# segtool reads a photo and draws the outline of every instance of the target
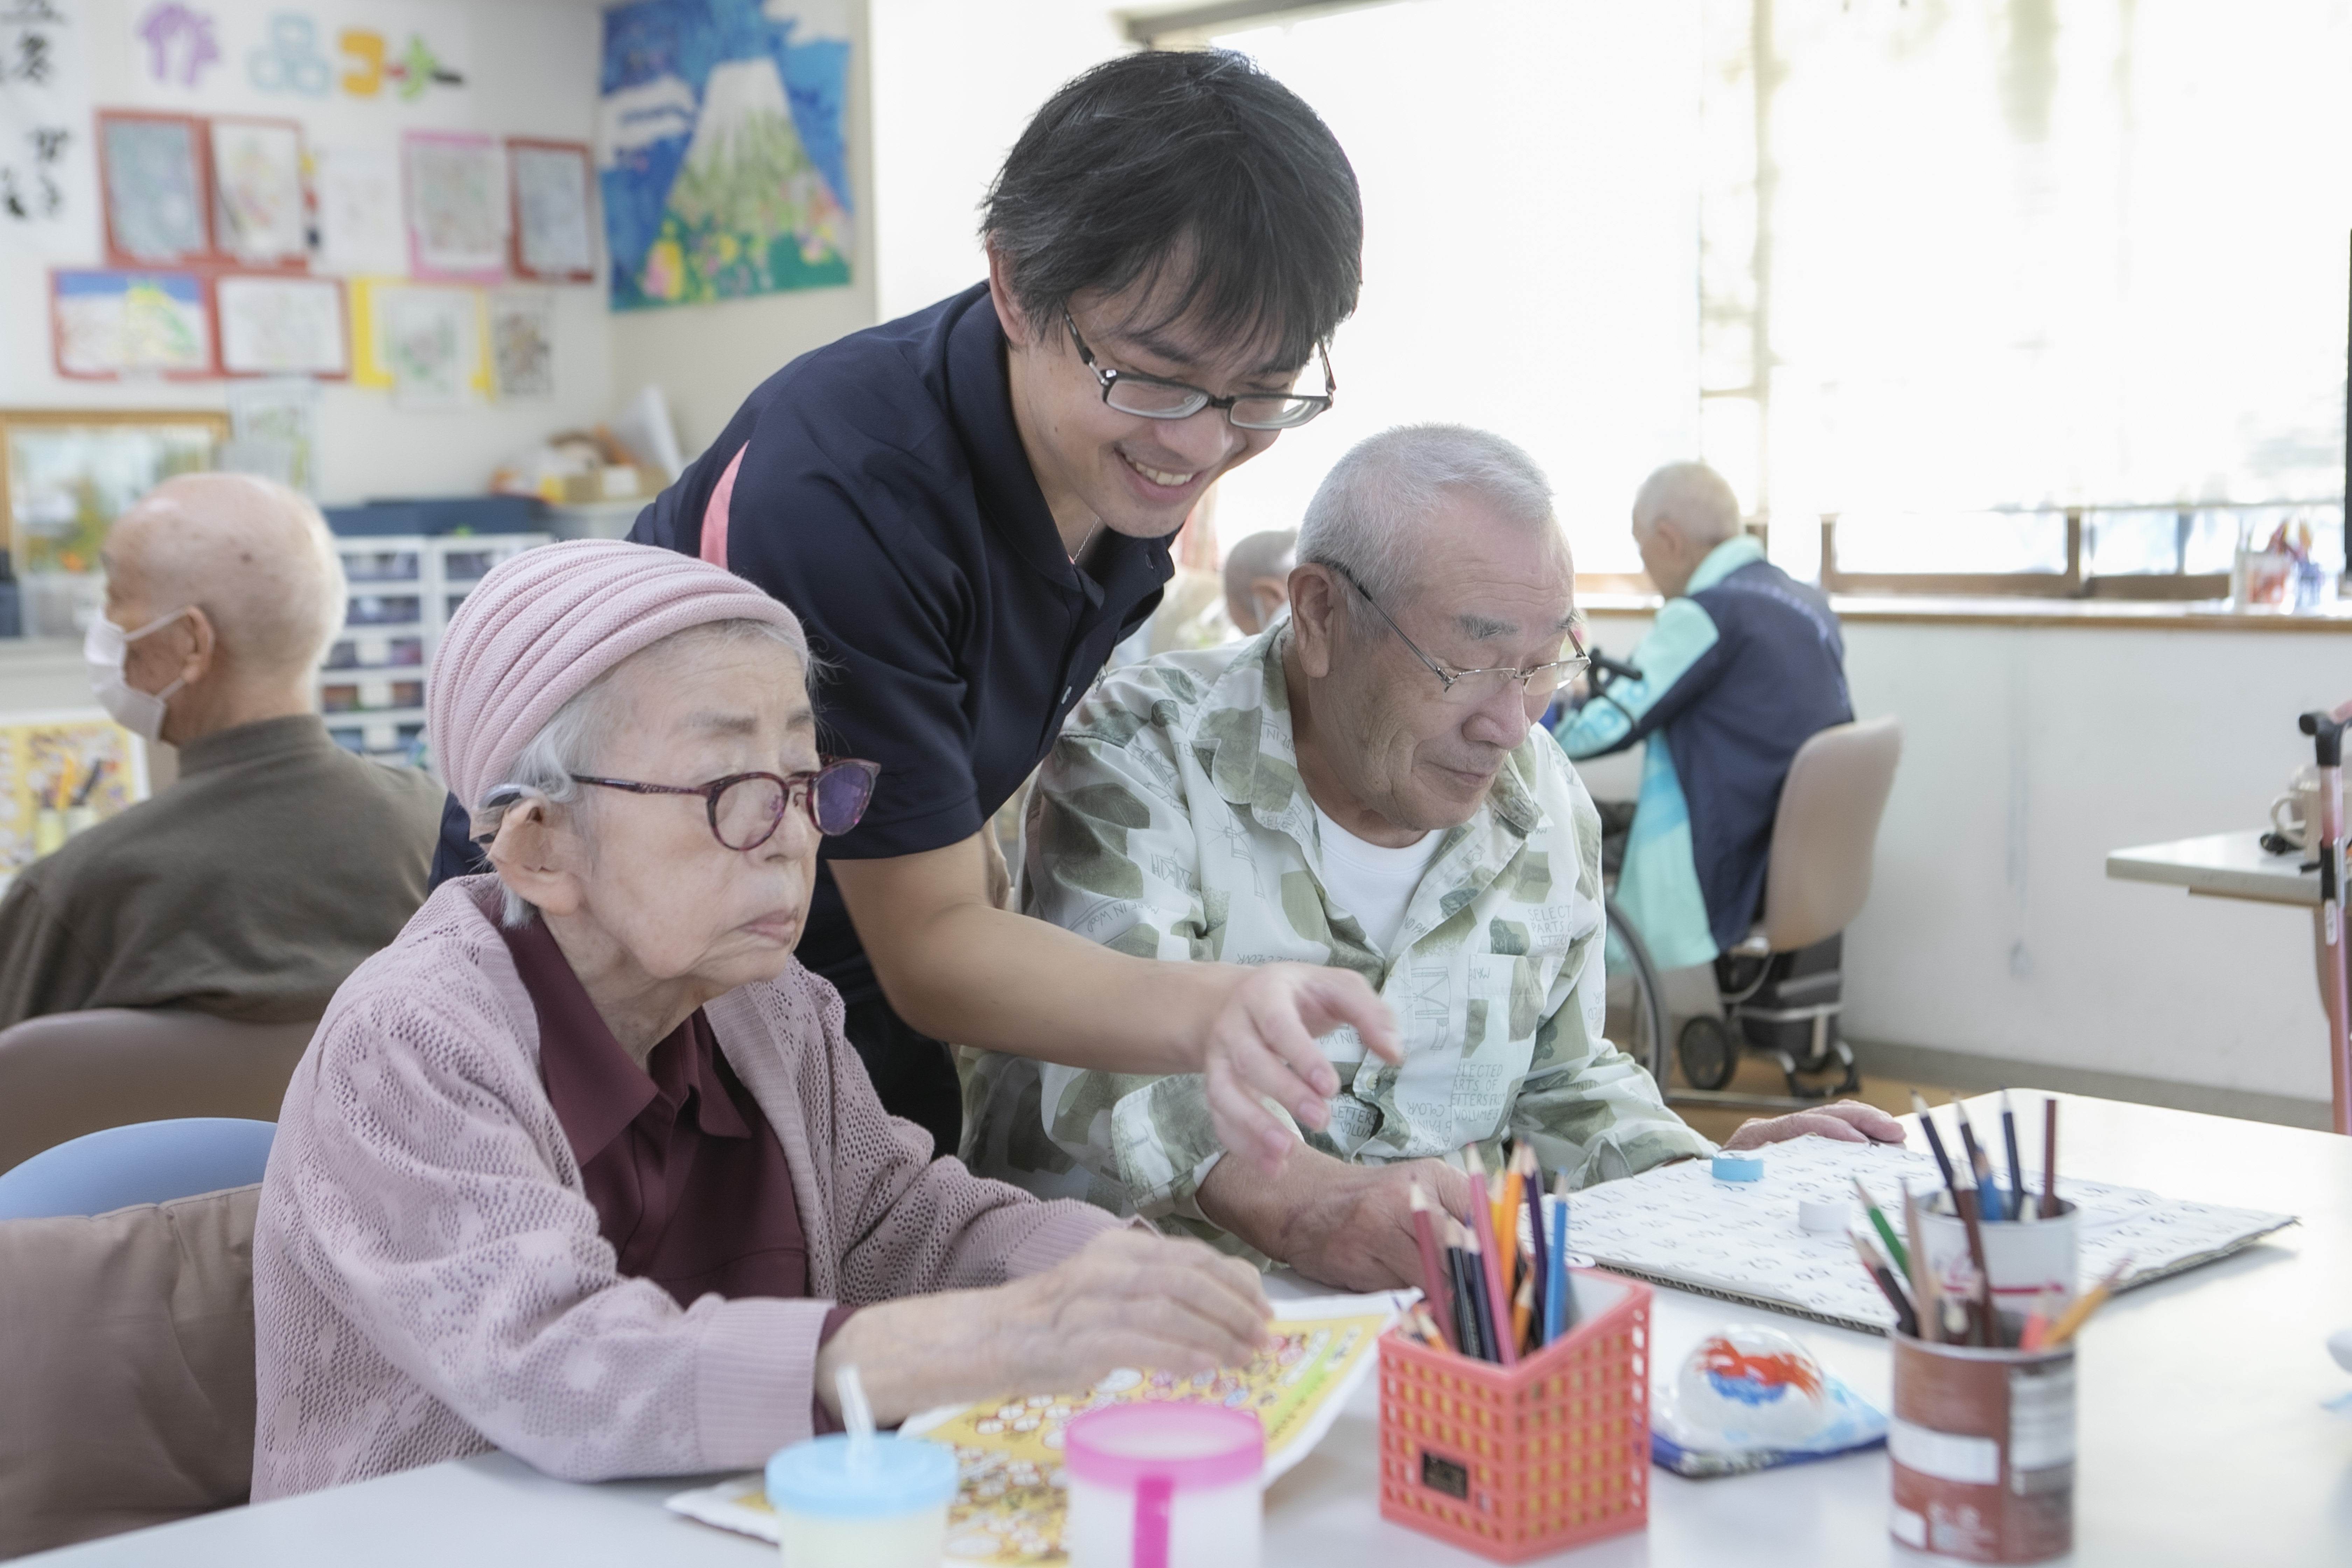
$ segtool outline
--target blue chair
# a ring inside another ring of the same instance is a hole
[[[0,1220],[88,1215],[254,1184],[262,1178],[276,1130],[273,1122],[220,1118],[195,1118],[146,1122],[101,1130],[45,1151],[0,1174]]]

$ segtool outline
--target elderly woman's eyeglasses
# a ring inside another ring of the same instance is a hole
[[[756,771],[730,775],[697,786],[677,786],[572,774],[574,783],[638,794],[700,796],[705,800],[711,829],[718,841],[730,850],[751,851],[770,841],[795,804],[803,807],[821,835],[844,835],[857,824],[871,800],[881,768],[876,762],[836,758],[814,771],[785,775]]]
[[[1367,591],[1349,569],[1339,563],[1326,560],[1322,563],[1343,578],[1425,667],[1442,681],[1445,697],[1465,707],[1484,705],[1516,682],[1524,699],[1542,698],[1547,703],[1559,689],[1585,671],[1591,660],[1581,654],[1525,668],[1501,667],[1452,671],[1420,647]]]
[[[1324,395],[1240,394],[1221,397],[1191,384],[1140,374],[1099,366],[1066,306],[1065,322],[1084,364],[1098,380],[1106,405],[1120,412],[1158,420],[1182,420],[1208,407],[1223,411],[1234,427],[1255,430],[1291,429],[1312,420],[1331,407],[1337,389],[1325,348],[1317,345],[1326,384]]]

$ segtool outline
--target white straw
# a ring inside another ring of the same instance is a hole
[[[849,1457],[853,1464],[865,1464],[871,1457],[876,1430],[871,1406],[862,1384],[862,1380],[856,1365],[852,1363],[841,1366],[836,1374],[836,1388],[841,1405],[841,1414],[849,1439]]]

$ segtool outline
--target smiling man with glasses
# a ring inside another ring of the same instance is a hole
[[[1570,556],[1540,469],[1511,442],[1463,426],[1422,426],[1386,431],[1347,453],[1316,494],[1297,538],[1291,617],[1236,648],[1171,653],[1111,675],[1074,714],[1042,772],[1028,826],[1023,908],[1117,951],[1184,965],[1305,963],[1358,974],[1394,1007],[1404,1040],[1401,1065],[1372,1059],[1345,1029],[1321,1041],[1344,1086],[1325,1130],[1308,1129],[1272,1180],[1222,1155],[1199,1079],[1113,1075],[989,1056],[972,1077],[971,1164],[1038,1192],[1135,1211],[1349,1289],[1411,1283],[1419,1276],[1406,1194],[1416,1180],[1466,1215],[1466,1180],[1434,1157],[1517,1134],[1580,1186],[1713,1149],[1664,1106],[1649,1074],[1603,1038],[1599,819],[1582,784],[1538,722],[1554,692],[1580,672]],[[1751,1122],[1744,1144],[1822,1128]]]
[[[880,765],[874,807],[852,831],[824,841],[802,958],[842,992],[849,1033],[887,1110],[923,1124],[941,1154],[959,1147],[962,1094],[944,1039],[1127,1071],[1205,1072],[1229,1137],[1271,1165],[1290,1135],[1262,1106],[1268,1096],[1312,1126],[1336,1083],[1311,1037],[1347,1022],[1386,1048],[1393,1033],[1385,1007],[1354,977],[1298,967],[1147,966],[1003,909],[1010,879],[987,825],[1033,771],[1118,644],[1150,617],[1174,570],[1168,542],[1218,478],[1332,405],[1331,334],[1356,306],[1362,209],[1349,161],[1311,108],[1239,55],[1149,50],[1113,60],[1072,81],[1042,108],[1011,151],[983,205],[988,278],[954,298],[800,356],[757,388],[706,452],[640,518],[631,537],[725,565],[798,612],[825,672],[818,694],[829,749]],[[464,801],[447,814],[439,877],[468,870]]]

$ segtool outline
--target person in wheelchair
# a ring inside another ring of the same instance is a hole
[[[1632,530],[1648,574],[1666,601],[1626,666],[1603,659],[1595,680],[1576,687],[1554,732],[1570,759],[1594,758],[1647,740],[1638,801],[1624,831],[1612,905],[1640,931],[1654,963],[1663,971],[1712,963],[1726,994],[1743,998],[1767,980],[1754,959],[1733,956],[1760,912],[1776,809],[1793,758],[1808,738],[1852,719],[1839,625],[1824,596],[1770,564],[1759,540],[1741,532],[1738,503],[1728,485],[1706,465],[1689,461],[1662,467],[1641,486],[1633,507]],[[1778,984],[1837,967],[1834,951],[1779,959]],[[1732,1057],[1719,1057],[1721,1079],[1728,1080]]]
[[[1326,478],[1306,512],[1289,579],[1292,616],[1239,647],[1166,654],[1110,675],[1076,708],[1040,772],[1026,835],[1022,909],[1118,950],[1166,962],[1303,962],[1361,974],[1395,1009],[1405,1056],[1396,1067],[1370,1058],[1349,1029],[1319,1039],[1341,1082],[1325,1131],[1288,1139],[1276,1179],[1220,1151],[1210,1121],[1218,1079],[1089,1072],[994,1054],[968,1063],[966,1162],[1043,1196],[1081,1196],[1348,1289],[1409,1284],[1419,1276],[1407,1194],[1414,1182],[1466,1215],[1468,1182],[1434,1157],[1514,1135],[1580,1188],[1715,1149],[1662,1101],[1658,1083],[1604,1034],[1601,831],[1586,788],[1538,722],[1556,690],[1584,665],[1573,631],[1573,564],[1541,469],[1507,440],[1458,426],[1395,428],[1360,443]],[[1866,1106],[1751,1121],[1733,1136],[1741,1149],[1807,1133],[1899,1141],[1900,1126]]]

